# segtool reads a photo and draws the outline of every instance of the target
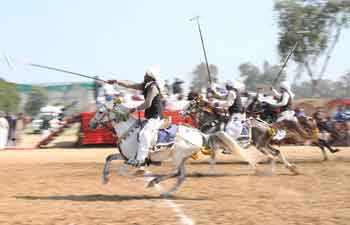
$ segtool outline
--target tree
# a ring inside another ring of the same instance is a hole
[[[256,90],[258,86],[264,85],[271,86],[273,85],[273,81],[274,81],[280,69],[280,66],[276,65],[270,65],[266,60],[263,65],[263,67],[262,71],[256,66],[248,62],[244,63],[239,66],[240,73],[240,77],[244,79],[244,82],[247,88],[248,89],[252,90]],[[286,74],[287,73],[283,72],[282,73],[278,80],[277,79],[277,84],[282,81],[286,80]]]
[[[18,90],[16,85],[14,84],[9,83],[4,80],[0,78],[0,110],[7,112],[11,112],[14,113],[18,111],[18,107],[20,102],[20,98]]]
[[[207,88],[209,83],[209,79],[208,72],[206,64],[202,62],[201,64],[197,65],[195,69],[192,72],[192,81],[191,85],[194,90],[199,91],[203,88]],[[218,71],[218,67],[215,65],[210,63],[209,68],[212,82],[216,82],[217,80]]]
[[[334,99],[335,98],[345,98],[350,96],[350,73],[347,73],[338,80],[321,79],[318,84],[319,88],[319,97],[324,98]],[[312,83],[307,81],[305,81],[299,84],[294,84],[293,87],[294,90],[297,98],[307,98],[311,96]]]
[[[29,93],[28,100],[25,106],[25,112],[30,115],[33,116],[39,112],[41,107],[45,106],[47,104],[48,100],[48,94],[46,89],[41,87],[33,87]]]
[[[280,28],[278,49],[282,59],[286,56],[294,44],[298,39],[299,44],[294,53],[292,58],[299,66],[297,67],[301,70],[305,69],[311,81],[312,87],[312,95],[316,95],[317,86],[322,79],[325,73],[333,51],[339,39],[342,29],[348,27],[350,23],[350,1],[318,0],[280,0],[275,2],[275,10],[278,15],[278,23]],[[320,72],[317,74],[316,68],[320,63],[321,56],[325,56],[320,68]],[[299,31],[304,31],[303,34],[298,34]],[[300,76],[303,73],[296,73]]]

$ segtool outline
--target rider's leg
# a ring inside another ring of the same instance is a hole
[[[140,132],[139,136],[139,140],[138,151],[136,159],[138,161],[144,162],[148,155],[149,149],[154,141],[156,137],[158,130],[162,124],[162,120],[158,119],[149,119],[142,130]]]
[[[241,120],[240,116],[236,116],[234,115],[236,114],[232,115],[226,127],[225,131],[235,140],[239,137],[242,132],[243,128],[242,120]]]

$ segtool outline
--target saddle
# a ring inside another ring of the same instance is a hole
[[[157,141],[156,141],[154,146],[150,150],[154,152],[164,150],[165,147],[165,149],[169,149],[174,145],[176,134],[179,126],[171,124],[168,127],[159,129],[158,132],[157,137]]]

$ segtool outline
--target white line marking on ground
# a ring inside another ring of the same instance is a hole
[[[195,222],[190,217],[186,215],[180,207],[175,202],[170,199],[165,198],[163,199],[167,206],[172,209],[176,214],[176,215],[180,220],[181,224],[186,225],[195,225]],[[155,184],[155,189],[160,193],[164,192],[163,191],[162,186],[158,184]],[[145,177],[144,181],[150,182],[153,178],[151,177]],[[151,172],[147,171],[146,170],[145,174],[152,174]]]

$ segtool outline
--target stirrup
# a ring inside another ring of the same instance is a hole
[[[130,159],[126,161],[125,160],[125,164],[130,165],[136,167],[138,167],[145,166],[146,162],[145,164],[145,160],[141,161],[142,160]]]

